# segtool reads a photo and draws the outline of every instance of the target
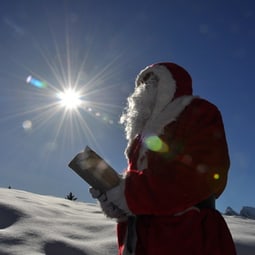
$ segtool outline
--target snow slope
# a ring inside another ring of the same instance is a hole
[[[37,255],[41,254],[50,255],[112,255],[117,254],[115,227],[115,222],[106,218],[101,212],[99,207],[94,204],[90,204],[53,197],[40,195],[18,190],[0,188],[0,255]],[[255,255],[255,220],[242,218],[238,216],[224,216],[229,226],[237,246],[238,255]]]
[[[47,196],[38,195],[22,191],[4,189],[0,189],[0,254],[5,255],[9,254],[16,255],[22,254],[31,255],[43,254],[50,255],[111,255],[116,253],[115,227],[115,223],[104,216],[96,205]]]

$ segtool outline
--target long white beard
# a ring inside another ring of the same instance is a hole
[[[125,153],[127,158],[128,157],[132,142],[136,135],[141,135],[142,139],[152,135],[160,135],[164,133],[164,127],[173,121],[175,121],[179,115],[190,103],[195,97],[191,95],[181,96],[173,100],[176,89],[176,83],[168,69],[163,66],[152,66],[141,71],[136,80],[136,88],[133,94],[128,98],[125,110],[121,117],[120,122],[124,124],[126,135],[128,142]],[[146,168],[147,162],[145,155],[148,149],[143,143],[140,149],[137,162],[137,167],[141,170]],[[153,79],[146,80],[146,84],[142,83],[148,73],[152,73],[159,79]]]
[[[128,97],[127,101],[127,105],[120,119],[120,124],[124,124],[125,128],[126,136],[127,140],[130,141],[138,134],[142,131],[147,121],[150,117],[153,111],[155,105],[157,94],[157,86],[154,84],[145,84],[143,83],[135,89],[135,91]]]

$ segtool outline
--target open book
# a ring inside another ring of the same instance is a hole
[[[120,181],[120,178],[118,173],[103,159],[95,152],[91,148],[87,146],[84,151],[76,155],[69,164],[68,166],[72,169],[84,180],[90,185],[94,188],[104,192],[118,185]]]

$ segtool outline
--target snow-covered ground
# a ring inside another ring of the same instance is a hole
[[[0,255],[37,255],[41,254],[50,255],[113,255],[117,253],[115,229],[115,222],[106,218],[101,212],[100,208],[94,204],[90,204],[53,197],[40,195],[18,190],[0,188]],[[245,218],[238,216],[224,216],[229,226],[235,241],[237,247],[238,255],[255,255],[255,220]]]

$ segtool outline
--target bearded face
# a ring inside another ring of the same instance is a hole
[[[120,122],[125,125],[126,138],[129,140],[134,138],[136,134],[139,134],[142,130],[144,126],[147,121],[151,116],[155,105],[157,95],[157,91],[158,79],[153,73],[148,73],[140,82],[135,89],[133,93],[127,99],[127,105],[124,112],[121,117]]]
[[[142,134],[143,129],[147,126],[156,121],[155,120],[164,110],[171,102],[173,98],[175,93],[176,87],[175,81],[169,71],[165,66],[161,65],[156,65],[154,66],[150,66],[141,71],[137,77],[136,82],[136,86],[134,92],[128,98],[126,107],[120,119],[120,123],[124,124],[126,135],[127,140],[129,141],[128,146],[130,143],[134,138],[138,134]]]
[[[141,135],[141,141],[152,135],[160,135],[164,133],[164,127],[173,121],[175,121],[178,116],[195,97],[192,94],[192,80],[188,73],[181,67],[173,63],[161,63],[149,66],[148,66],[139,73],[136,79],[136,86],[134,92],[128,97],[126,106],[120,120],[120,123],[124,124],[126,135],[128,141],[125,153],[128,160],[133,140],[137,135]],[[145,144],[141,143],[137,163],[140,169],[144,169],[147,163],[145,153],[146,155],[147,148]]]

